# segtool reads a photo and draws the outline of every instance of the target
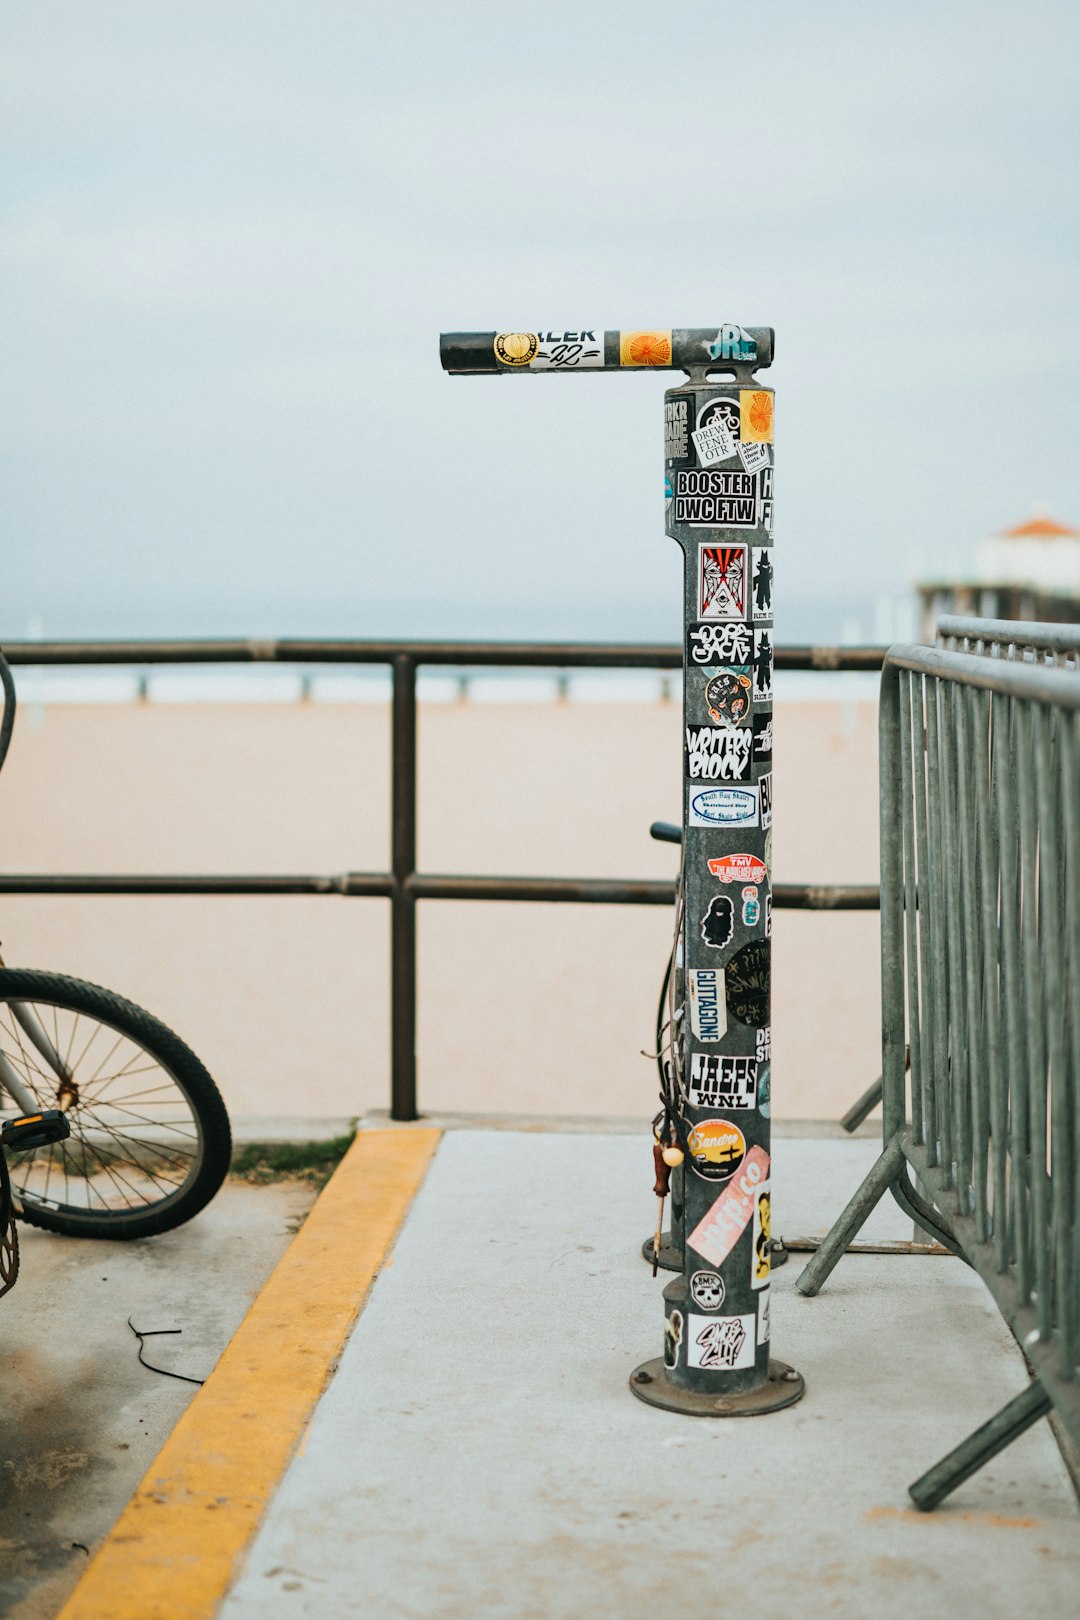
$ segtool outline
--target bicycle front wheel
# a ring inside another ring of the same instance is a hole
[[[40,1108],[63,1108],[72,1131],[68,1140],[10,1157],[12,1191],[25,1221],[69,1236],[128,1240],[166,1231],[190,1219],[211,1200],[225,1177],[231,1157],[231,1132],[225,1104],[207,1070],[185,1044],[161,1022],[133,1004],[97,986],[64,976],[26,970],[0,969],[0,1087],[0,1114],[11,1117],[25,1110],[4,1085],[5,1071]]]

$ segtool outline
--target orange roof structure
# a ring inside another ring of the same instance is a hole
[[[1033,516],[1023,523],[1001,531],[1001,538],[1080,538],[1080,530],[1064,525],[1045,515],[1039,514]]]

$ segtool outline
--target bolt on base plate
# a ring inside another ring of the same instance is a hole
[[[758,1415],[782,1409],[796,1403],[806,1393],[803,1376],[782,1361],[770,1360],[768,1382],[758,1388],[729,1395],[702,1394],[680,1388],[668,1381],[663,1357],[657,1357],[642,1364],[630,1375],[629,1383],[632,1393],[647,1404],[687,1415],[709,1417],[734,1417]]]
[[[661,1244],[658,1261],[659,1268],[670,1271],[681,1272],[683,1268],[684,1254],[682,1249],[673,1247],[671,1230],[664,1230],[661,1235]],[[782,1239],[775,1239],[771,1248],[771,1266],[774,1270],[787,1262],[790,1257]],[[653,1237],[649,1236],[642,1244],[641,1252],[644,1259],[651,1265],[653,1258]]]

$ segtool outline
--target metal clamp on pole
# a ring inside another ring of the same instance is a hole
[[[675,954],[672,1031],[663,1109],[654,1130],[655,1191],[661,1202],[671,1190],[682,1248],[682,1271],[665,1289],[664,1355],[639,1366],[629,1381],[634,1394],[651,1404],[696,1415],[746,1415],[788,1407],[805,1392],[801,1375],[770,1357],[770,1021],[773,628],[772,581],[773,392],[759,385],[753,372],[773,362],[773,329],[725,324],[709,329],[527,331],[442,334],[439,353],[444,370],[457,374],[682,369],[688,381],[666,392],[666,530],[684,550],[684,793],[682,820],[681,940]]]

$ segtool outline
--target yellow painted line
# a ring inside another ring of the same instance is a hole
[[[194,1398],[56,1620],[212,1620],[344,1346],[369,1289],[435,1153],[441,1134],[437,1129],[361,1131],[205,1383]]]

